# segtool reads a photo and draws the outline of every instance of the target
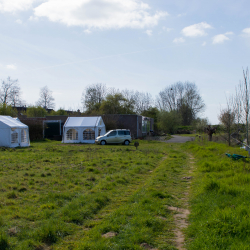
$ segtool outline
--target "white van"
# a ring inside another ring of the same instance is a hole
[[[132,140],[131,136],[130,131],[129,129],[117,129],[115,130],[111,130],[104,135],[96,138],[95,143],[98,144],[104,145],[110,143],[114,144],[113,143],[117,144],[121,143],[125,145],[129,145],[129,144]]]

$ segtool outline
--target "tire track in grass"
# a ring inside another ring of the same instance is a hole
[[[72,242],[76,241],[85,236],[88,231],[101,224],[103,219],[107,218],[108,216],[128,202],[134,194],[138,192],[152,177],[155,171],[159,168],[161,164],[167,157],[165,156],[157,162],[154,167],[152,166],[147,172],[140,174],[139,178],[135,178],[129,183],[125,186],[121,185],[117,191],[113,192],[113,196],[111,200],[112,202],[104,207],[99,211],[95,214],[94,214],[92,218],[85,222],[79,229],[78,233],[69,236],[64,239],[61,243]],[[59,247],[54,249],[64,249]],[[105,195],[105,191],[102,193]],[[94,190],[92,188],[92,193]]]
[[[176,227],[174,231],[175,235],[174,241],[177,249],[180,250],[187,250],[184,246],[185,242],[185,236],[183,232],[184,229],[188,227],[188,217],[190,213],[190,210],[188,209],[189,203],[188,205],[189,193],[188,189],[189,190],[192,178],[192,176],[186,176],[188,177],[183,177],[183,179],[189,180],[188,184],[184,193],[183,192],[184,197],[180,198],[184,201],[184,206],[187,207],[186,209],[172,206],[167,206],[168,210],[173,211],[174,215],[173,214],[174,220],[174,224],[175,222]],[[194,159],[192,155],[188,155],[189,159],[190,169],[187,173],[192,174],[193,170]]]
[[[83,240],[90,237],[94,229],[94,235],[98,231],[94,228],[101,228],[114,214],[120,211],[123,207],[127,207],[131,205],[131,199],[140,199],[134,197],[143,197],[141,193],[144,193],[146,189],[153,180],[158,176],[160,172],[162,167],[162,163],[167,159],[167,156],[163,156],[154,167],[150,169],[145,173],[140,176],[140,179],[136,179],[131,183],[127,186],[120,189],[118,193],[116,193],[112,199],[113,202],[99,211],[93,218],[83,225],[82,230],[79,230],[77,234],[67,237],[64,242],[65,243],[61,242],[61,247],[59,245],[54,249],[64,249],[62,247],[66,242],[73,247],[76,247],[75,243],[81,239]],[[107,234],[108,236],[112,235],[111,238],[117,235],[117,233],[111,231],[103,233],[102,237],[106,238]],[[162,221],[163,217],[158,216],[154,216],[154,220],[155,219]],[[143,250],[147,246],[151,245],[142,243],[141,246]],[[164,218],[164,223],[168,223],[169,219]],[[145,249],[155,249],[150,247]],[[85,249],[84,247],[78,249]],[[170,245],[171,240],[169,240]]]
[[[142,175],[140,179],[137,179],[133,181],[135,183],[131,183],[126,187],[124,187],[123,191],[120,187],[120,192],[118,192],[123,194],[122,196],[119,194],[114,194],[113,200],[116,200],[113,203],[107,206],[100,211],[100,213],[96,214],[92,221],[98,222],[99,221],[113,212],[113,208],[114,206],[116,210],[117,209],[129,200],[134,194],[138,192],[138,190],[142,188],[142,185],[148,182],[152,177],[154,173],[167,158],[167,156],[164,156],[158,163],[155,167],[155,168],[148,171],[148,173]]]
[[[128,198],[120,203],[112,210],[107,211],[98,223],[95,224],[81,239],[83,245],[79,245],[78,250],[87,249],[148,249],[152,250],[161,249],[175,249],[173,239],[174,223],[170,212],[166,207],[167,204],[183,203],[184,202],[176,199],[173,194],[178,194],[183,193],[183,186],[187,184],[181,180],[181,175],[187,171],[185,159],[186,155],[177,150],[169,148],[173,151],[171,158],[166,161],[167,157],[162,158],[158,164],[148,176],[135,185],[134,190],[128,191]],[[143,220],[150,224],[143,228]],[[179,185],[182,187],[176,191],[175,185]],[[156,231],[149,231],[156,226]],[[105,207],[101,214],[107,209]],[[105,237],[112,234],[112,237]]]

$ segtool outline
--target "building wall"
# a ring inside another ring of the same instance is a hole
[[[29,133],[30,139],[31,141],[35,140],[39,140],[43,139],[43,121],[47,119],[46,118],[40,117],[29,118],[25,117],[20,117],[19,120],[23,123],[29,127]]]
[[[133,138],[139,138],[143,136],[142,129],[142,116],[138,115],[126,115],[121,114],[123,115],[103,115],[103,119],[105,124],[105,120],[113,120],[113,121],[115,125],[112,125],[115,127],[107,128],[107,130],[114,129],[130,129],[132,137]]]
[[[132,138],[140,138],[145,135],[147,135],[142,133],[142,119],[143,117],[139,115],[115,115],[110,114],[106,115],[102,115],[103,120],[107,131],[113,129],[129,129],[131,132]],[[61,131],[63,136],[63,126],[66,121],[68,117],[69,116],[47,116],[43,118],[20,118],[20,121],[29,126],[31,140],[42,139],[43,137],[43,121],[56,120],[60,120],[61,122]],[[150,130],[153,130],[154,120],[153,118],[150,118]],[[58,139],[62,138],[58,135],[55,135],[55,139],[60,138]]]

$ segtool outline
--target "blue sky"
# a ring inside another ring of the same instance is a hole
[[[174,0],[69,0],[0,0],[0,79],[4,80],[9,76],[14,79],[18,79],[23,93],[23,98],[29,104],[35,104],[39,97],[40,88],[46,85],[53,91],[57,109],[61,107],[68,109],[77,109],[81,107],[81,96],[85,87],[93,83],[103,83],[110,87],[122,89],[130,89],[148,92],[154,97],[164,88],[178,81],[186,81],[195,82],[206,104],[206,109],[202,117],[208,117],[211,123],[218,123],[217,117],[226,102],[226,97],[233,94],[236,86],[242,78],[242,69],[249,66],[250,50],[250,19],[249,14],[250,2],[245,0],[209,0]]]

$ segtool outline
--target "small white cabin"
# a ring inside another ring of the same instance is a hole
[[[68,118],[65,123],[63,129],[63,133],[62,142],[65,143],[95,143],[95,140],[97,136],[103,135],[106,133],[106,129],[105,125],[101,116],[97,116],[99,117],[68,117]]]
[[[0,146],[5,147],[16,147],[20,146],[21,147],[25,147],[30,146],[29,133],[29,127],[18,120],[9,116],[0,116]]]

